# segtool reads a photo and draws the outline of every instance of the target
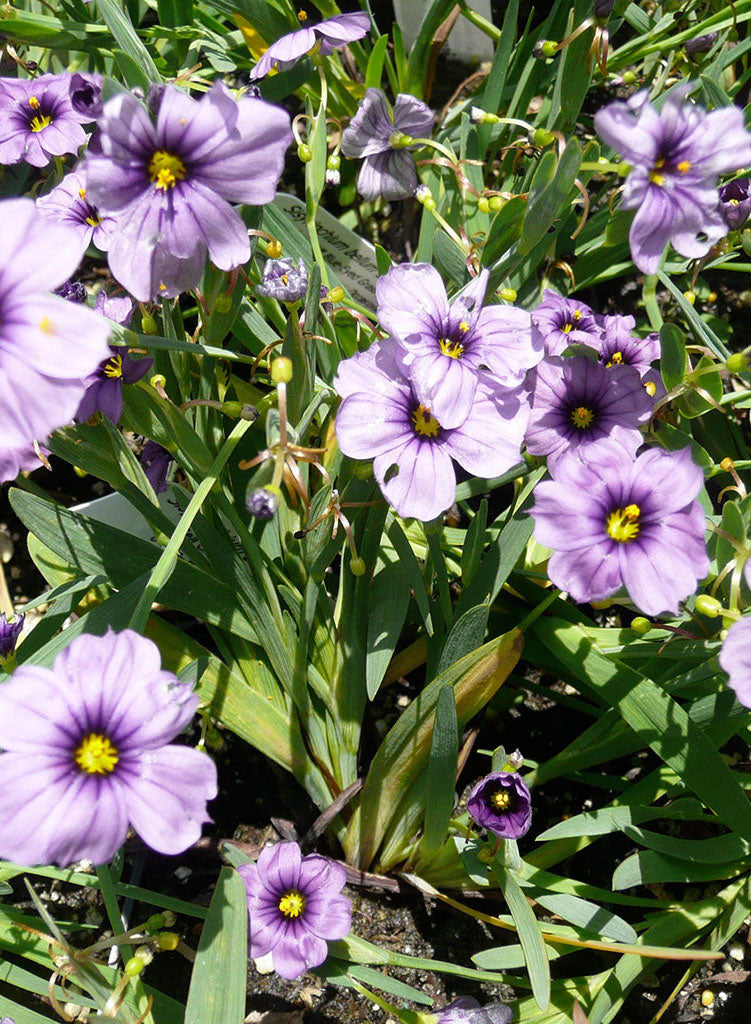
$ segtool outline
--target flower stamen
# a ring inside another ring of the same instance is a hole
[[[586,429],[591,426],[595,418],[593,410],[590,407],[580,406],[571,410],[570,417],[572,423],[575,428],[582,430]]]
[[[75,763],[84,773],[105,775],[113,772],[119,760],[119,753],[117,748],[106,735],[95,733],[89,733],[82,741],[74,754]]]
[[[512,795],[510,787],[502,787],[488,795],[488,801],[494,810],[503,812],[508,811],[511,807],[512,799]]]
[[[414,411],[411,417],[413,428],[418,435],[425,437],[434,438],[438,436],[440,429],[440,423],[432,414],[430,410],[421,404]]]
[[[148,173],[156,188],[166,191],[172,188],[186,177],[186,167],[180,158],[164,150],[156,150],[148,164]]]
[[[115,354],[107,360],[103,368],[103,371],[106,376],[113,379],[122,377],[122,356],[118,354]]]
[[[453,359],[458,359],[463,355],[465,348],[461,342],[453,340],[449,338],[439,338],[439,345],[441,353]]]
[[[607,516],[605,527],[609,537],[619,543],[627,543],[635,539],[640,531],[640,516],[641,510],[637,504],[633,503],[613,511]]]
[[[290,890],[282,896],[279,901],[278,908],[285,917],[293,919],[300,917],[304,912],[306,901],[305,896],[297,890]]]

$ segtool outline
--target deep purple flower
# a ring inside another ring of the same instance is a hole
[[[253,490],[246,498],[246,506],[251,516],[263,520],[268,520],[272,519],[278,510],[279,502],[278,495],[268,488],[261,487]]]
[[[585,344],[594,346],[599,339],[601,332],[601,328],[594,313],[588,305],[575,299],[562,297],[549,289],[545,289],[542,302],[531,312],[533,322],[543,337],[546,355],[559,355],[573,344]]]
[[[651,364],[660,357],[659,335],[653,332],[642,339],[632,333],[635,327],[635,320],[632,316],[606,315],[597,319],[602,330],[600,337],[590,343],[598,352],[600,362],[607,367],[622,365],[633,366],[642,376],[652,368]]]
[[[364,160],[357,178],[357,189],[367,201],[382,197],[390,200],[407,198],[413,195],[418,183],[414,159],[410,151],[412,138],[427,138],[433,130],[434,114],[425,103],[408,94],[397,94],[392,117],[383,90],[369,87],[357,112],[343,132],[341,149],[346,156]]]
[[[140,301],[173,296],[198,285],[208,253],[218,269],[229,270],[248,261],[250,254],[247,227],[228,201],[262,205],[273,199],[282,169],[285,151],[291,139],[289,115],[279,107],[254,98],[234,99],[224,85],[217,82],[198,102],[174,86],[163,87],[155,125],[144,106],[131,94],[123,93],[107,102],[99,123],[101,152],[86,155],[87,196],[100,212],[115,215],[118,228],[109,245],[108,260],[113,275]]]
[[[632,258],[639,269],[648,274],[657,272],[664,247],[669,241],[682,256],[693,258],[703,256],[727,231],[718,207],[717,176],[725,172],[734,172],[751,162],[751,135],[745,130],[743,111],[732,105],[710,112],[685,101],[686,89],[681,87],[667,97],[659,113],[648,100],[648,90],[642,90],[626,101],[615,101],[595,114],[595,126],[599,135],[634,167],[625,183],[621,203],[623,208],[637,210],[629,235]]]
[[[491,832],[506,839],[519,839],[530,829],[532,815],[531,796],[528,786],[518,773],[501,771],[488,774],[473,787],[467,802],[467,811],[477,824]]]
[[[84,423],[99,410],[114,423],[118,423],[122,414],[124,384],[132,384],[140,380],[153,364],[151,357],[134,359],[124,346],[110,346],[110,356],[91,374],[86,377],[87,388],[76,414],[76,419]],[[128,324],[132,313],[134,303],[127,297],[109,297],[101,290],[96,297],[96,311],[119,324]]]
[[[255,959],[271,954],[275,971],[289,981],[298,978],[307,970],[323,963],[328,954],[327,940],[343,939],[351,929],[351,907],[349,899],[340,892],[346,881],[345,871],[340,865],[326,857],[315,854],[302,857],[300,848],[295,842],[283,842],[262,850],[255,864],[244,864],[238,868],[247,892],[249,923],[250,956]]]
[[[0,614],[0,659],[4,659],[15,652],[16,645],[23,628],[25,614],[17,615],[12,622],[8,622],[5,612]]]
[[[59,296],[69,302],[80,304],[87,302],[87,293],[85,285],[81,281],[68,280],[58,287],[54,289],[54,294]]]
[[[583,356],[569,358],[549,357],[539,363],[532,376],[531,391],[532,408],[525,441],[530,454],[547,456],[549,470],[554,475],[559,460],[570,452],[578,453],[599,439],[610,436],[632,455],[644,440],[639,427],[649,419],[653,404],[642,383],[639,373],[631,366],[617,365],[608,368]]]
[[[421,380],[426,391],[431,395],[431,411],[445,427],[459,426],[468,417],[480,379],[491,386],[495,383],[507,388],[519,386],[530,368],[542,358],[542,338],[533,327],[529,313],[517,307],[501,305],[482,306],[488,282],[488,271],[484,270],[449,303],[440,274],[432,265],[406,263],[392,268],[378,280],[376,288],[379,321],[404,351],[403,361],[412,376]]]
[[[599,19],[607,19],[615,6],[615,0],[595,0],[594,9],[594,16]]]
[[[537,484],[533,510],[536,540],[554,551],[548,566],[549,579],[579,603],[610,597],[624,586],[634,604],[648,616],[668,612],[677,614],[679,602],[695,591],[697,583],[710,570],[704,538],[705,522],[702,505],[695,499],[703,484],[702,470],[692,461],[690,448],[670,452],[653,448],[634,458],[619,445],[608,440],[589,447],[585,463],[569,456],[558,463],[555,479]]]
[[[46,74],[32,80],[9,78],[0,78],[0,164],[13,164],[23,161],[37,167],[43,167],[55,156],[76,152],[86,142],[86,134],[80,124],[90,119],[80,114],[72,107],[69,92],[70,76]]]
[[[172,456],[165,448],[153,441],[147,441],[144,445],[140,458],[146,476],[156,495],[165,491],[167,487],[167,477],[172,460]]]
[[[283,36],[270,45],[250,73],[251,80],[257,80],[265,76],[275,67],[282,71],[292,67],[304,56],[317,48],[322,56],[328,56],[335,50],[364,37],[369,30],[370,22],[368,15],[362,11],[337,15],[312,26],[304,27]]]
[[[344,399],[336,416],[336,434],[343,453],[355,459],[374,459],[373,471],[385,497],[402,516],[429,521],[445,511],[454,501],[456,480],[452,458],[476,477],[493,477],[506,471],[519,461],[519,449],[529,412],[518,392],[490,388],[479,382],[467,420],[451,429],[444,427],[432,412],[430,393],[418,376],[409,375],[395,342],[378,343],[340,363],[333,386]]]
[[[271,259],[267,260],[264,266],[262,283],[256,286],[256,290],[259,295],[287,302],[295,302],[301,300],[307,292],[308,278],[306,265],[301,259],[297,261],[289,258],[275,260]]]
[[[513,1016],[513,1011],[504,1003],[497,1001],[482,1006],[473,996],[461,996],[449,1003],[435,1015],[437,1024],[509,1024]]]
[[[103,112],[102,93],[102,75],[97,73],[75,73],[70,75],[69,86],[70,99],[73,109],[80,115],[85,117],[87,121],[96,121]]]
[[[130,630],[101,636],[79,635],[58,655],[52,668],[23,664],[0,689],[0,857],[30,865],[55,863],[65,866],[84,857],[100,865],[110,860],[124,841],[130,824],[148,845],[165,854],[179,854],[198,839],[207,816],[206,804],[217,792],[216,768],[210,758],[194,749],[169,743],[189,724],[200,701],[191,688],[160,667],[160,652],[154,643]]]
[[[751,184],[746,176],[736,179],[723,186],[719,189],[720,207],[720,212],[727,226],[732,230],[736,230],[743,226],[751,213]]]
[[[711,32],[704,35],[688,40],[684,45],[685,52],[690,55],[701,54],[709,52],[717,41],[718,36],[718,32]]]
[[[67,175],[63,179],[51,192],[37,199],[37,207],[46,218],[68,225],[76,231],[81,241],[81,257],[92,242],[100,250],[107,251],[115,223],[112,217],[101,216],[96,208],[88,200],[85,186],[86,180],[82,167]]]
[[[729,685],[734,691],[740,703],[751,708],[751,618],[746,617],[738,620],[730,627],[720,653],[719,660],[721,667],[729,676]]]
[[[107,355],[108,328],[106,322],[91,310],[48,293],[73,275],[80,258],[80,244],[70,228],[43,219],[30,199],[13,199],[0,202],[0,415],[0,455],[11,453],[10,462],[18,464],[19,451],[29,451],[35,439],[42,440],[73,417],[85,389],[82,381]]]

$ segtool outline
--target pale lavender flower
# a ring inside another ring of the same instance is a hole
[[[49,464],[45,461],[50,454],[49,450],[42,444],[38,444],[39,454],[35,449],[32,444],[28,444],[14,448],[0,448],[0,482],[14,480],[21,472],[28,473],[38,469],[44,464],[49,469]]]
[[[643,377],[652,367],[652,363],[660,358],[659,334],[652,332],[643,339],[634,334],[635,320],[632,316],[606,315],[597,319],[602,330],[599,338],[588,343],[598,352],[599,361],[606,366],[626,365],[633,366]]]
[[[268,259],[264,265],[262,282],[256,286],[256,290],[259,295],[287,302],[295,302],[301,300],[307,292],[308,278],[306,265],[301,259],[297,261],[290,258],[283,258],[278,260]]]
[[[722,668],[729,676],[729,685],[734,690],[738,701],[746,707],[751,707],[751,618],[745,617],[733,623],[728,632],[719,655],[719,661]]]
[[[79,114],[72,106],[69,92],[70,76],[46,74],[32,80],[9,78],[0,78],[0,164],[14,164],[23,161],[37,167],[46,166],[53,157],[76,152],[87,140],[81,124],[89,120],[87,116]]]
[[[87,387],[76,414],[76,419],[85,422],[99,410],[114,423],[118,423],[122,414],[123,400],[123,385],[134,383],[141,379],[153,364],[153,358],[134,359],[124,346],[110,346],[110,357],[85,379]],[[124,326],[129,323],[133,308],[133,304],[129,297],[108,297],[103,290],[97,294],[95,309],[98,313]]]
[[[477,824],[498,836],[508,839],[519,839],[530,829],[532,813],[531,796],[528,786],[518,773],[501,771],[488,774],[473,787],[467,802],[467,809],[469,814]]]
[[[100,151],[86,154],[87,195],[101,213],[115,215],[118,226],[107,253],[112,274],[140,301],[173,296],[198,284],[208,255],[218,268],[227,271],[248,261],[250,254],[247,227],[229,201],[263,206],[274,198],[291,132],[289,115],[281,108],[249,96],[235,100],[225,86],[217,82],[198,102],[174,86],[164,86],[159,96],[156,124],[133,94],[123,93],[107,102],[99,124]]]
[[[720,212],[727,226],[732,230],[736,230],[743,226],[751,213],[751,184],[748,177],[740,177],[722,186],[719,190],[720,206]]]
[[[47,194],[37,199],[37,207],[44,217],[68,225],[76,231],[80,239],[82,257],[91,242],[99,249],[106,252],[109,247],[110,239],[115,228],[114,218],[107,216],[101,216],[95,206],[87,199],[86,180],[83,168],[79,167],[68,175],[53,189]]]
[[[156,494],[166,491],[168,473],[173,456],[163,447],[154,441],[149,440],[145,444],[142,451],[140,461],[144,469],[145,474]]]
[[[710,568],[704,539],[705,523],[703,508],[696,498],[703,484],[703,471],[693,462],[689,448],[678,451],[648,450],[635,458],[617,444],[608,439],[588,448],[585,463],[571,456],[558,462],[555,479],[536,485],[534,506],[531,510],[537,541],[553,550],[547,569],[551,581],[580,603],[611,597],[624,586],[633,602],[644,614],[677,613],[679,602],[693,593]]]
[[[710,112],[687,102],[685,86],[668,95],[659,113],[649,102],[647,90],[642,90],[626,101],[615,101],[595,114],[595,127],[603,140],[634,166],[625,183],[621,201],[622,208],[637,210],[629,235],[632,258],[639,269],[648,274],[657,272],[665,245],[670,242],[680,255],[690,258],[702,257],[727,231],[720,213],[716,179],[720,173],[733,172],[751,163],[751,137],[745,128],[743,111],[732,105]]]
[[[433,413],[421,379],[408,373],[395,342],[378,343],[340,363],[333,386],[344,399],[336,416],[336,432],[341,452],[355,459],[374,459],[373,471],[384,495],[402,516],[431,521],[453,504],[456,480],[452,459],[476,477],[493,477],[506,471],[519,461],[519,450],[529,412],[518,390],[491,389],[479,382],[467,420],[453,428],[445,428]]]
[[[413,377],[419,378],[433,413],[445,428],[460,426],[469,414],[478,384],[482,379],[490,387],[497,384],[506,389],[521,385],[529,368],[539,362],[543,353],[542,338],[533,325],[529,313],[517,307],[502,305],[483,306],[489,274],[486,268],[449,303],[441,275],[430,264],[404,264],[394,267],[378,280],[376,288],[379,321],[404,351],[403,360]]]
[[[68,864],[84,858],[101,865],[109,861],[123,843],[131,824],[149,847],[173,856],[197,841],[208,817],[205,804],[217,794],[216,768],[208,756],[190,747],[170,744],[192,719],[200,700],[188,684],[181,684],[172,673],[161,669],[159,649],[153,642],[128,629],[117,634],[110,630],[103,636],[79,635],[57,656],[51,669],[23,663],[0,689],[0,857],[24,864]]]
[[[410,151],[412,138],[427,138],[432,132],[434,116],[429,106],[409,94],[397,94],[392,116],[383,90],[369,87],[358,110],[342,134],[342,151],[346,156],[364,160],[357,179],[357,189],[367,201],[382,197],[390,200],[407,198],[413,195],[418,183],[414,159]]]
[[[632,455],[644,439],[639,427],[649,419],[654,404],[643,385],[639,374],[632,366],[618,365],[608,368],[583,356],[569,358],[549,357],[539,363],[533,374],[530,386],[532,407],[525,441],[530,454],[547,456],[549,470],[554,476],[559,460],[571,452],[584,452],[589,445],[604,437],[610,437]]]
[[[351,929],[351,907],[349,899],[341,892],[347,880],[343,867],[326,857],[315,854],[302,857],[298,843],[284,842],[263,849],[256,862],[242,865],[238,868],[247,892],[249,923],[250,956],[255,959],[271,954],[275,971],[284,978],[292,980],[323,963],[328,954],[327,940],[343,939]]]
[[[435,1014],[436,1024],[510,1024],[514,1012],[504,1003],[497,1001],[482,1006],[473,996],[461,996],[452,1001]]]
[[[362,11],[337,15],[312,26],[306,26],[283,36],[270,45],[250,73],[251,80],[257,80],[265,76],[275,67],[281,70],[287,70],[293,66],[305,55],[317,49],[322,56],[328,56],[335,50],[364,37],[369,30],[370,22],[368,15]]]
[[[5,472],[17,465],[34,440],[42,440],[73,417],[85,389],[82,381],[107,355],[108,326],[104,320],[91,310],[48,293],[71,277],[80,259],[80,245],[76,234],[69,228],[44,219],[29,199],[11,199],[0,202],[0,316],[0,468]]]
[[[546,289],[541,303],[531,312],[532,320],[543,337],[546,355],[559,355],[573,344],[585,344],[594,346],[599,339],[601,332],[601,328],[593,311],[588,305],[575,299],[562,297],[550,289]]]
[[[15,650],[18,639],[22,631],[25,619],[25,614],[17,615],[12,622],[8,621],[5,613],[0,613],[0,659],[4,659],[13,654]]]

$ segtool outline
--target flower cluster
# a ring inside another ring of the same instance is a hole
[[[438,272],[426,264],[396,266],[377,282],[379,318],[392,337],[340,363],[334,385],[343,400],[335,423],[340,449],[354,459],[374,459],[374,472],[383,492],[401,515],[431,520],[447,509],[454,500],[456,479],[452,459],[475,476],[490,477],[501,474],[518,462],[521,441],[527,424],[528,408],[521,384],[527,369],[542,356],[542,342],[525,311],[505,306],[482,306],[487,286],[487,271],[481,274],[450,303]]]

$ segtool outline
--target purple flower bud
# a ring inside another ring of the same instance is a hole
[[[594,16],[598,19],[604,20],[608,18],[612,11],[615,5],[615,0],[595,0],[594,9]]]
[[[246,499],[246,506],[251,515],[255,518],[263,520],[271,520],[276,513],[279,504],[278,497],[274,492],[266,488],[257,488],[249,493]]]
[[[528,786],[517,773],[501,772],[492,772],[474,786],[468,800],[467,809],[469,814],[480,826],[497,835],[509,839],[517,839],[526,834],[531,824],[531,796]]]
[[[722,186],[719,191],[720,202],[719,208],[723,218],[730,229],[735,230],[743,226],[751,212],[751,205],[750,184],[748,177],[741,177]]]
[[[483,1007],[476,999],[470,996],[461,996],[454,1000],[437,1013],[437,1024],[509,1024],[513,1015],[512,1009],[500,1001],[493,1002]]]
[[[18,639],[23,627],[25,616],[21,615],[17,616],[12,622],[8,622],[5,613],[0,613],[0,659],[6,658],[14,653]]]
[[[307,268],[302,260],[296,262],[289,257],[277,260],[267,260],[264,266],[262,283],[257,286],[257,293],[262,296],[276,299],[280,301],[293,302],[301,300],[306,294],[308,282]]]
[[[690,55],[706,53],[713,47],[718,37],[718,32],[713,32],[687,41],[684,48],[686,53]]]
[[[140,460],[148,480],[157,495],[167,490],[167,476],[172,458],[169,452],[154,441],[147,441],[143,449]]]
[[[89,74],[75,73],[71,75],[69,85],[71,106],[79,114],[85,116],[91,121],[95,120],[103,113],[102,92],[102,76],[98,74]]]
[[[87,299],[87,294],[85,286],[79,282],[68,280],[54,290],[54,293],[71,302],[76,303],[85,303]]]

